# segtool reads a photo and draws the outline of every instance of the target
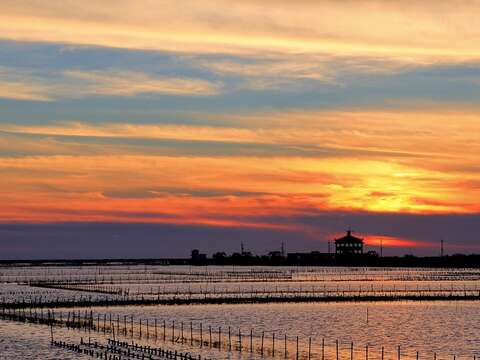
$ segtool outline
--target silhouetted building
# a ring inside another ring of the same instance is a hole
[[[367,255],[371,257],[374,257],[378,258],[379,256],[378,252],[373,250],[371,250],[367,252]]]
[[[352,236],[351,231],[352,230],[348,230],[346,236],[336,239],[335,240],[335,247],[337,255],[350,255],[363,254],[363,239]]]
[[[307,253],[288,253],[287,258],[287,263],[294,265],[319,265],[327,263],[332,260],[333,256],[331,254],[318,252],[319,251],[314,251]]]
[[[271,258],[284,258],[284,256],[282,252],[280,251],[272,251],[268,253],[268,256]]]
[[[206,254],[203,254],[198,251],[200,250],[194,249],[191,253],[191,260],[193,264],[202,264],[206,262],[207,258]]]
[[[217,252],[212,255],[212,259],[216,261],[225,261],[227,258],[227,254],[224,252]]]

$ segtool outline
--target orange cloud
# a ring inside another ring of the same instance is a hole
[[[411,248],[430,247],[437,246],[439,245],[428,242],[411,239],[407,239],[403,238],[389,236],[375,235],[367,235],[364,239],[366,244],[369,246],[373,246],[380,247],[380,246],[387,247],[398,247]]]
[[[163,221],[174,221],[179,216],[185,221],[200,218],[212,221],[238,217],[307,214],[323,210],[336,210],[429,213],[470,212],[469,202],[459,205],[449,204],[420,203],[410,200],[421,195],[435,199],[444,198],[446,193],[441,187],[441,177],[437,178],[440,187],[432,189],[418,181],[421,177],[433,177],[430,173],[417,170],[414,176],[398,176],[394,174],[408,171],[401,166],[368,160],[363,161],[344,159],[339,163],[337,159],[259,158],[228,158],[137,156],[65,156],[27,157],[11,159],[0,159],[0,163],[3,173],[0,183],[2,198],[6,199],[1,216],[5,219],[26,221],[24,216],[57,219],[63,210],[68,219],[85,219],[85,214],[72,212],[81,209],[88,211],[88,219],[105,217],[97,211],[108,212],[115,208],[127,212],[120,217],[134,218],[138,214],[151,213],[152,218],[159,217]],[[372,199],[369,195],[377,187],[386,188],[393,195]],[[17,204],[18,211],[12,214],[12,204]],[[144,189],[145,195],[137,196],[138,189]],[[58,211],[54,214],[47,210],[52,208]],[[168,215],[175,218],[161,218]]]
[[[22,125],[10,124],[0,125],[0,130],[21,134],[28,134],[70,136],[101,137],[130,138],[159,139],[196,140],[205,141],[274,143],[275,132],[270,132],[267,130],[259,130],[243,128],[197,125],[150,124],[122,124],[114,123],[94,124],[77,121],[68,121],[59,123],[39,125]]]
[[[70,92],[74,95],[99,95],[122,96],[133,96],[139,94],[153,94],[155,93],[182,96],[182,95],[199,96],[205,96],[219,94],[220,85],[202,79],[198,79],[175,77],[155,77],[142,72],[124,71],[119,70],[95,71],[70,70],[65,72],[65,77],[81,81],[81,84],[76,84],[76,92],[73,88]]]
[[[142,124],[136,123],[118,124],[114,123],[94,124],[83,121],[69,121],[39,125],[25,125],[7,124],[1,125],[0,130],[32,134],[140,138],[146,138],[219,141],[226,142],[245,142],[294,145],[327,146],[336,149],[355,151],[368,151],[371,158],[377,155],[400,159],[405,162],[419,157],[428,158],[428,162],[421,161],[432,168],[436,165],[454,163],[459,168],[458,159],[463,163],[476,163],[476,153],[480,151],[480,143],[476,135],[480,130],[480,111],[476,109],[463,111],[444,109],[422,109],[424,110],[372,111],[290,111],[244,114],[231,114],[222,116],[206,113],[201,115],[212,121],[225,123],[229,126],[154,124]]]
[[[0,81],[0,98],[19,100],[47,101],[51,101],[52,99],[48,93],[48,88],[38,84],[22,82],[14,82]]]
[[[223,86],[219,83],[197,78],[179,77],[172,76],[168,77],[154,76],[144,72],[113,69],[101,71],[92,71],[70,70],[66,71],[61,74],[56,74],[53,78],[44,76],[40,77],[30,73],[21,72],[17,69],[0,66],[0,98],[35,101],[52,101],[62,98],[74,98],[103,95],[108,96],[130,96],[154,94],[160,94],[178,96],[211,96],[220,93]]]
[[[3,39],[26,41],[42,41],[139,49],[147,49],[182,52],[221,53],[242,53],[324,54],[339,56],[371,57],[398,60],[409,63],[422,64],[434,61],[451,62],[465,61],[479,58],[478,42],[480,34],[475,16],[480,10],[480,5],[475,2],[455,1],[389,2],[378,0],[360,1],[285,1],[273,3],[257,0],[242,1],[233,8],[229,0],[217,0],[214,7],[209,1],[153,1],[141,2],[130,0],[115,1],[108,0],[94,5],[76,0],[65,3],[58,1],[42,1],[8,0],[2,2],[0,9],[0,34]],[[374,23],[376,31],[371,31]]]
[[[474,112],[425,111],[395,112],[298,112],[244,115],[232,120],[232,127],[131,124],[91,124],[84,122],[69,122],[40,125],[3,125],[0,130],[9,132],[0,134],[0,152],[22,156],[0,157],[0,195],[16,197],[7,206],[16,203],[29,207],[24,216],[40,217],[49,199],[61,205],[57,211],[86,207],[89,212],[103,204],[118,208],[131,209],[131,214],[141,213],[140,208],[163,203],[162,214],[177,216],[177,207],[184,222],[190,217],[213,221],[239,221],[235,216],[302,214],[319,211],[354,211],[418,213],[474,213],[480,211],[480,206],[476,200],[480,197],[480,168],[476,154],[480,152],[478,113]],[[196,153],[195,148],[188,154],[178,151],[184,147],[182,141],[204,141],[203,148],[212,147],[208,152]],[[165,146],[151,141],[149,147],[142,145],[142,139],[171,139],[179,142],[177,149],[170,141],[166,153]],[[222,144],[243,146],[244,152],[223,152]],[[13,215],[5,208],[4,216],[12,221],[23,219],[20,209]],[[258,144],[278,145],[282,155],[275,150],[268,154]],[[67,218],[84,218],[86,214],[72,213]],[[73,199],[89,198],[78,206]],[[56,218],[46,211],[44,217]],[[304,149],[304,152],[293,151],[289,149]],[[111,143],[104,138],[116,138]],[[106,215],[90,213],[101,218]]]
[[[299,214],[307,201],[277,196],[247,196],[243,197],[227,196],[216,196],[205,198],[192,196],[188,194],[155,196],[151,198],[138,199],[132,198],[113,198],[95,193],[61,193],[51,194],[47,191],[37,192],[32,193],[12,194],[4,196],[8,203],[0,206],[0,216],[3,222],[65,222],[88,221],[125,222],[184,224],[218,226],[292,230],[298,228],[293,224],[281,224],[265,221],[259,221],[258,218],[281,213],[287,215]]]

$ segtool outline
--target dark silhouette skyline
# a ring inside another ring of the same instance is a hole
[[[417,239],[421,246],[414,247],[404,246],[393,247],[383,243],[384,256],[409,254],[438,256],[441,252],[439,240],[444,239],[444,254],[467,253],[479,253],[478,225],[480,221],[480,215],[426,215],[419,217],[415,215],[381,214],[326,214],[318,216],[298,217],[294,221],[309,229],[319,228],[318,232],[289,231],[274,229],[158,224],[86,223],[0,224],[0,259],[95,258],[189,257],[191,249],[197,248],[209,254],[219,251],[238,252],[242,241],[247,250],[262,254],[274,250],[280,251],[283,242],[287,252],[297,252],[310,251],[328,252],[328,243],[333,241],[334,234],[348,227],[339,224],[339,218],[343,223],[352,224],[362,238],[366,234],[382,234]],[[380,252],[380,243],[373,246],[366,244],[365,249]]]

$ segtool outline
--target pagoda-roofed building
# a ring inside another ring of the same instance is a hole
[[[352,255],[363,254],[363,243],[364,243],[363,239],[353,236],[351,230],[348,230],[346,236],[336,239],[335,240],[335,247],[337,255]]]

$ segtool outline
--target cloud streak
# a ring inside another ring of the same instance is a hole
[[[480,147],[476,134],[480,131],[476,113],[429,111],[402,112],[301,112],[261,114],[240,117],[236,127],[163,124],[130,124],[78,122],[37,125],[4,125],[0,127],[4,132],[0,139],[0,167],[10,170],[4,175],[5,187],[20,194],[40,184],[94,194],[135,193],[135,189],[143,189],[154,197],[169,194],[168,190],[159,193],[154,189],[180,189],[170,194],[176,198],[183,189],[185,194],[206,193],[232,195],[243,193],[280,196],[295,209],[296,195],[308,200],[308,208],[327,210],[420,213],[472,213],[480,210],[473,200],[479,197],[480,172],[475,150]],[[29,180],[19,180],[15,171],[33,171]],[[54,170],[62,170],[66,176],[48,176]],[[55,190],[48,190],[52,197],[56,196]],[[78,171],[86,176],[77,177]],[[115,179],[123,179],[122,185]],[[234,210],[227,208],[225,214]]]
[[[66,70],[62,72],[54,72],[49,76],[36,74],[31,71],[27,71],[14,68],[0,67],[0,98],[30,101],[53,101],[63,99],[101,96],[124,97],[147,96],[188,96],[197,97],[218,95],[222,90],[222,84],[198,78],[153,75],[144,72],[119,69],[91,70]]]
[[[69,1],[68,6],[59,1],[9,1],[2,1],[0,28],[2,38],[23,41],[41,41],[140,49],[196,53],[230,53],[243,54],[263,52],[296,54],[300,53],[325,54],[359,57],[380,57],[416,63],[428,63],[434,61],[467,61],[479,58],[478,44],[480,33],[475,16],[480,11],[480,6],[475,2],[458,1],[390,2],[376,0],[362,1],[304,1],[293,3],[284,1],[274,4],[256,0],[245,1],[232,7],[231,2],[224,0],[217,1],[213,7],[209,1],[149,1],[142,3],[129,0],[117,1],[104,1],[94,7],[79,1]],[[377,31],[372,33],[372,23]]]
[[[50,94],[51,89],[47,83],[33,77],[28,73],[21,73],[15,70],[0,66],[0,99],[24,100],[35,101],[49,101],[53,100]]]
[[[166,77],[152,76],[142,72],[119,70],[93,71],[73,70],[68,70],[63,74],[68,78],[74,80],[75,86],[72,86],[71,91],[74,95],[76,91],[73,87],[77,88],[80,84],[79,95],[95,96],[96,95],[119,96],[133,96],[141,94],[158,94],[178,96],[209,96],[219,94],[221,86],[203,79],[196,79],[181,77]]]
[[[49,94],[49,88],[45,86],[39,84],[24,82],[19,82],[1,81],[0,79],[0,98],[7,99],[19,100],[32,101],[53,101]]]

